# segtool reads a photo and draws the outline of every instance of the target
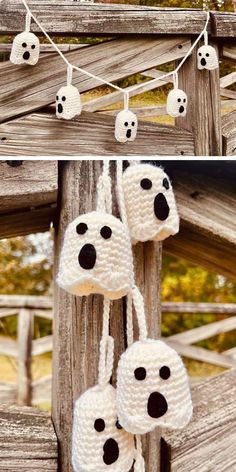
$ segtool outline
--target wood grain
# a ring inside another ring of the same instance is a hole
[[[201,303],[191,302],[162,302],[162,312],[165,313],[189,313],[187,314],[194,313],[203,313],[207,314],[211,313],[216,314],[236,314],[236,304],[232,303],[205,303],[199,302]]]
[[[212,34],[213,36],[222,37],[231,37],[235,39],[236,35],[236,17],[235,13],[227,12],[215,12],[211,14],[212,20]]]
[[[31,405],[31,391],[32,373],[31,368],[32,358],[31,360],[32,352],[33,326],[33,319],[32,314],[30,310],[25,308],[21,308],[18,315],[18,327],[17,331],[18,345],[18,370],[17,374],[18,382],[18,394],[17,403],[20,405]]]
[[[235,439],[236,415],[236,406],[235,402],[236,388],[236,368],[211,379],[210,379],[193,388],[192,395],[193,395],[194,411],[193,419],[187,427],[182,431],[167,433],[165,435],[165,443],[163,443],[162,468],[163,472],[202,472],[214,471],[215,472],[231,472],[236,470]]]
[[[13,307],[14,308],[31,308],[43,310],[43,309],[47,310],[52,308],[52,301],[51,297],[44,296],[22,295],[2,295],[1,293],[0,298],[0,307],[3,308]]]
[[[236,127],[235,122],[236,124],[236,110],[233,111],[223,116],[222,121],[223,146],[223,155],[228,156],[235,156],[236,154]]]
[[[54,219],[56,211],[56,205],[54,204],[52,205],[29,210],[24,210],[0,216],[0,239],[9,238],[18,236],[22,236],[34,233],[48,231]]]
[[[47,32],[55,34],[63,34],[68,33],[71,35],[85,34],[88,36],[92,34],[98,35],[121,34],[152,34],[181,33],[198,34],[204,27],[206,16],[204,12],[192,9],[187,10],[183,9],[169,9],[143,7],[131,5],[113,5],[97,4],[83,5],[69,0],[47,1],[42,1],[30,0],[29,5],[32,10]],[[3,0],[0,5],[0,32],[3,34],[11,34],[22,31],[22,26],[24,22],[25,11],[24,7],[15,0]],[[33,31],[37,31],[38,29],[33,26]],[[51,21],[52,15],[54,22]]]
[[[0,472],[19,472],[17,471],[27,472],[31,471],[38,472],[46,472],[57,471],[57,440],[51,420],[48,414],[32,408],[23,407],[8,406],[0,404]]]
[[[55,116],[46,113],[29,115],[10,122],[0,125],[0,155],[9,156],[38,156],[39,152],[43,156],[57,156],[63,154],[64,156],[103,155],[131,155],[135,154],[142,155],[194,155],[193,137],[191,133],[176,127],[171,126],[154,124],[145,122],[140,122],[137,137],[135,141],[124,144],[119,143],[115,140],[114,133],[115,118],[103,115],[101,116],[87,112],[83,112],[78,119],[69,122],[58,120]],[[2,136],[5,140],[1,141]]]
[[[182,56],[182,49],[185,50],[189,41],[185,38],[176,36],[163,39],[157,36],[151,37],[146,36],[140,37],[122,38],[93,45],[87,48],[66,53],[67,59],[76,66],[84,68],[89,72],[111,82],[159,65]],[[65,85],[66,77],[66,70],[65,65],[58,54],[45,54],[35,66],[28,72],[28,66],[15,66],[9,62],[0,64],[0,122],[19,115],[28,113],[54,102],[57,92],[61,86]],[[98,80],[88,77],[83,73],[73,71],[73,84],[79,88],[80,92],[88,91],[102,84]],[[45,138],[45,132],[40,139]]]

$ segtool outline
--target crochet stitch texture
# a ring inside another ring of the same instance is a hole
[[[34,65],[38,62],[40,50],[40,45],[38,37],[33,33],[29,31],[24,31],[16,36],[13,41],[10,57],[10,61],[14,64],[18,65],[23,64]]]
[[[186,116],[188,99],[186,94],[183,90],[176,88],[175,88],[169,92],[167,99],[167,112],[170,116],[175,117],[177,117],[182,116],[182,117]]]
[[[128,141],[134,141],[136,137],[137,133],[138,123],[137,117],[134,113],[129,110],[123,110],[117,114],[115,124],[115,137],[117,141],[124,143]]]
[[[204,45],[199,48],[197,52],[198,68],[198,69],[203,70],[201,69],[213,70],[218,68],[219,67],[219,63],[216,50],[215,48],[209,45]]]
[[[82,109],[80,94],[77,88],[70,84],[66,86],[61,87],[57,93],[56,98],[56,116],[60,119],[64,119],[69,120],[80,114]]]
[[[122,185],[123,187],[125,207],[127,215],[127,221],[133,244],[139,241],[156,240],[160,241],[172,235],[176,234],[179,230],[179,218],[176,205],[174,193],[169,179],[166,173],[160,167],[156,167],[150,164],[136,164],[129,167],[124,171]]]

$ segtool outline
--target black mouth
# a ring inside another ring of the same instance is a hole
[[[23,59],[26,60],[28,60],[30,57],[30,53],[27,51],[25,51],[23,55]]]
[[[202,66],[206,66],[206,62],[205,58],[202,58],[201,60],[201,64]]]
[[[185,109],[184,110],[184,106],[181,105],[179,109],[179,113],[183,113]]]
[[[154,392],[149,396],[147,408],[149,416],[153,418],[159,418],[163,416],[164,416],[168,409],[168,405],[166,400],[164,396],[160,393],[158,392]]]
[[[95,247],[91,244],[85,244],[81,249],[79,254],[78,259],[80,265],[83,269],[88,270],[93,269],[94,265],[95,267],[96,259],[96,252]]]
[[[128,129],[126,135],[127,138],[130,138],[131,136],[131,129]]]
[[[119,456],[119,447],[117,441],[113,440],[115,439],[109,438],[105,443],[103,447],[104,452],[103,459],[103,460],[106,465],[110,465],[114,463],[118,460]]]
[[[57,112],[61,114],[63,112],[63,108],[62,104],[58,104],[57,110],[59,111]]]
[[[155,215],[160,221],[164,221],[168,218],[170,209],[169,208],[167,201],[163,193],[160,193],[156,195],[154,202],[154,211]]]

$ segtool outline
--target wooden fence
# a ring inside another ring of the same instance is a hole
[[[5,403],[24,405],[38,404],[51,401],[51,388],[52,376],[48,375],[36,381],[32,381],[32,357],[53,351],[53,342],[52,335],[32,340],[34,317],[38,316],[53,321],[53,300],[47,297],[25,296],[6,296],[0,295],[0,319],[10,316],[18,315],[18,323],[17,342],[0,336],[0,354],[12,357],[17,360],[18,369],[17,384],[12,384],[0,381],[0,402]],[[225,352],[219,353],[191,345],[193,344],[219,334],[228,332],[236,329],[236,304],[202,303],[170,302],[162,302],[162,313],[171,313],[188,314],[192,316],[197,313],[206,314],[234,315],[225,319],[211,323],[165,338],[169,345],[178,351],[182,356],[204,362],[227,368],[236,367],[236,346]]]
[[[229,88],[235,81],[236,75],[233,71],[219,77],[219,71],[198,71],[196,64],[196,50],[180,70],[180,87],[184,88],[189,97],[189,111],[186,118],[180,118],[172,125],[152,123],[148,120],[166,114],[166,107],[158,102],[152,106],[131,106],[140,118],[149,119],[140,122],[138,135],[135,142],[124,145],[116,142],[114,136],[114,115],[119,108],[123,95],[119,92],[110,92],[105,88],[105,95],[92,99],[85,99],[82,116],[68,123],[55,119],[55,112],[51,105],[54,101],[57,90],[65,82],[65,66],[58,55],[53,53],[51,47],[44,45],[41,61],[27,75],[25,67],[14,66],[7,61],[0,64],[0,154],[10,156],[19,155],[133,155],[222,155],[236,155],[236,149],[236,92]],[[59,36],[72,36],[106,37],[105,41],[85,47],[64,44],[60,46],[72,63],[113,82],[138,74],[144,82],[137,94],[152,90],[171,82],[171,78],[157,83],[146,83],[145,79],[159,77],[162,73],[160,69],[162,65],[175,63],[183,58],[196,36],[204,26],[206,16],[203,11],[195,10],[150,8],[131,5],[92,4],[88,5],[70,0],[54,0],[49,3],[43,1],[29,0],[30,7],[49,33]],[[212,12],[209,27],[210,40],[219,54],[222,64],[234,65],[236,60],[236,15],[231,13]],[[2,0],[0,7],[0,35],[11,35],[21,31],[24,23],[25,8],[13,0]],[[99,85],[97,81],[75,71],[74,83],[82,93],[91,91]],[[1,44],[1,51],[9,51],[9,45]],[[117,109],[106,109],[112,105]]]

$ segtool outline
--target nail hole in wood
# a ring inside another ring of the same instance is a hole
[[[200,196],[200,192],[198,191],[194,191],[194,192],[190,194],[191,198],[196,199]]]
[[[13,161],[5,161],[8,163],[6,164],[12,167],[18,167],[22,165],[23,161],[17,160]]]

